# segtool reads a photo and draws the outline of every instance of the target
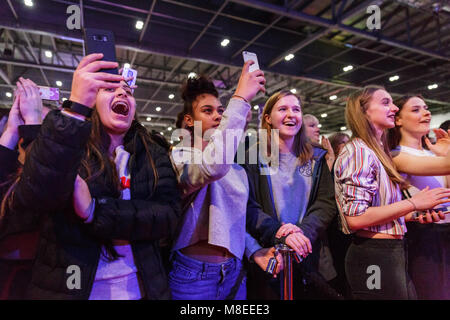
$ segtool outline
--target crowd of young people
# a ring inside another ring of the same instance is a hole
[[[97,300],[180,299],[211,300],[280,299],[280,273],[285,266],[277,249],[280,244],[288,245],[303,261],[293,266],[293,289],[295,299],[449,299],[450,285],[449,227],[450,165],[450,130],[435,130],[436,141],[432,144],[428,137],[431,116],[424,98],[419,95],[406,96],[395,102],[383,87],[369,86],[353,93],[347,101],[346,118],[352,137],[339,133],[321,139],[318,119],[305,113],[301,97],[284,90],[272,94],[263,107],[258,138],[244,134],[251,117],[251,101],[258,92],[265,92],[265,79],[262,70],[248,71],[252,61],[245,62],[235,91],[225,108],[211,79],[204,76],[188,78],[181,89],[184,106],[177,119],[176,137],[181,141],[170,148],[161,136],[147,131],[138,121],[133,90],[122,76],[105,73],[100,69],[116,68],[118,63],[102,61],[102,54],[92,54],[83,58],[74,73],[70,100],[60,109],[48,111],[42,104],[36,84],[27,79],[20,78],[6,126],[0,138],[0,299],[86,299]],[[370,269],[381,276],[370,283]],[[266,272],[274,260],[277,264],[272,272]]]

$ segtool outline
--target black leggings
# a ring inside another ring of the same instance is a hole
[[[351,290],[353,299],[368,300],[398,300],[417,299],[413,283],[409,277],[407,271],[407,259],[404,240],[388,239],[375,239],[361,238],[355,236],[352,241],[347,252],[345,260],[345,268],[346,274]]]
[[[407,225],[408,231],[406,236],[408,243],[408,262],[409,268],[408,270],[416,289],[418,298],[426,300],[450,300],[450,224],[434,224],[436,223],[422,225],[416,222],[409,222]]]

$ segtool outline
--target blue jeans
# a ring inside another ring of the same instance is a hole
[[[245,271],[243,269],[242,261],[236,258],[231,258],[223,263],[208,263],[197,260],[184,255],[177,251],[173,253],[171,272],[169,274],[169,283],[172,293],[173,300],[225,300],[229,295],[232,288],[236,286],[234,300],[246,300],[246,275],[239,277],[240,273]],[[242,278],[238,285],[238,278]]]

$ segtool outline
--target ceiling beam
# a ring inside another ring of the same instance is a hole
[[[336,23],[331,20],[292,10],[287,10],[281,6],[257,0],[229,0],[231,1],[245,6],[279,15],[283,15],[287,17],[295,20],[309,23],[327,28],[335,29],[354,34],[359,37],[371,40],[371,41],[380,42],[387,45],[400,48],[423,55],[432,57],[439,60],[450,61],[450,57],[433,51],[418,47],[381,35],[375,33],[371,33],[357,28],[347,26],[340,23]]]

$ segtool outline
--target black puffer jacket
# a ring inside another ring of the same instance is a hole
[[[144,129],[135,123],[125,137],[124,147],[130,154],[129,167],[131,175],[131,200],[122,200],[115,197],[114,186],[107,186],[101,176],[88,184],[91,194],[97,201],[92,223],[84,224],[74,213],[72,204],[73,185],[85,152],[85,148],[91,129],[90,121],[83,122],[63,115],[58,111],[52,111],[45,120],[40,133],[27,156],[22,175],[14,197],[13,207],[20,212],[26,212],[26,216],[16,217],[39,224],[41,237],[39,241],[28,297],[34,299],[88,299],[94,280],[101,252],[101,242],[113,239],[130,240],[136,265],[142,280],[146,298],[151,299],[170,299],[170,294],[166,274],[162,264],[159,245],[159,241],[164,238],[171,238],[176,229],[180,213],[180,199],[175,176],[167,152],[155,143],[150,144],[149,149],[154,161],[158,175],[158,182],[153,192],[154,175],[143,145],[136,132]],[[68,285],[75,274],[69,267],[74,265],[80,268],[81,289],[70,289]]]

